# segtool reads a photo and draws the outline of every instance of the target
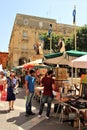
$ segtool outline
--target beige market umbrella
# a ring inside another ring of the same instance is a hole
[[[70,65],[71,59],[70,57],[70,59],[66,58],[63,54],[63,56],[61,56],[54,58],[46,59],[43,61],[45,64],[49,64],[50,66],[50,64],[63,65]]]

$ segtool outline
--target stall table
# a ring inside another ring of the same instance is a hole
[[[76,111],[79,123],[79,128],[77,129],[81,130],[80,123],[81,125],[80,116],[80,112],[84,111],[82,112],[87,111],[87,106],[86,106],[82,105],[84,102],[86,104],[87,104],[87,100],[82,99],[78,99],[77,102],[79,103],[81,103],[77,105],[79,106],[76,105],[78,104],[74,105],[73,105],[67,102],[63,102],[61,103],[65,106],[67,106],[71,108]],[[81,105],[83,106],[81,106],[79,105],[82,104]]]

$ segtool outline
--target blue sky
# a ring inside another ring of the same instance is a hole
[[[73,23],[73,19],[72,12],[74,8],[74,5],[76,5],[76,24],[80,26],[87,24],[87,0],[42,0],[44,1],[40,0],[0,0],[0,52],[8,52],[8,47],[13,26],[15,18],[17,13],[30,15],[43,17],[56,19],[58,23],[70,24],[71,26]]]

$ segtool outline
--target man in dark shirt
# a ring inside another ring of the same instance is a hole
[[[48,75],[41,79],[43,80],[41,81],[43,88],[44,86],[43,93],[43,94],[40,105],[39,116],[37,117],[41,117],[43,110],[45,102],[46,104],[47,102],[47,107],[46,118],[49,119],[51,107],[51,103],[53,98],[53,93],[52,92],[55,87],[54,83],[55,85],[54,80],[52,77],[53,73],[52,69],[51,71],[50,69],[47,74]]]

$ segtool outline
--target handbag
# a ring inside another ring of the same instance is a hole
[[[13,89],[13,93],[16,94],[17,94],[17,88],[15,86]]]

